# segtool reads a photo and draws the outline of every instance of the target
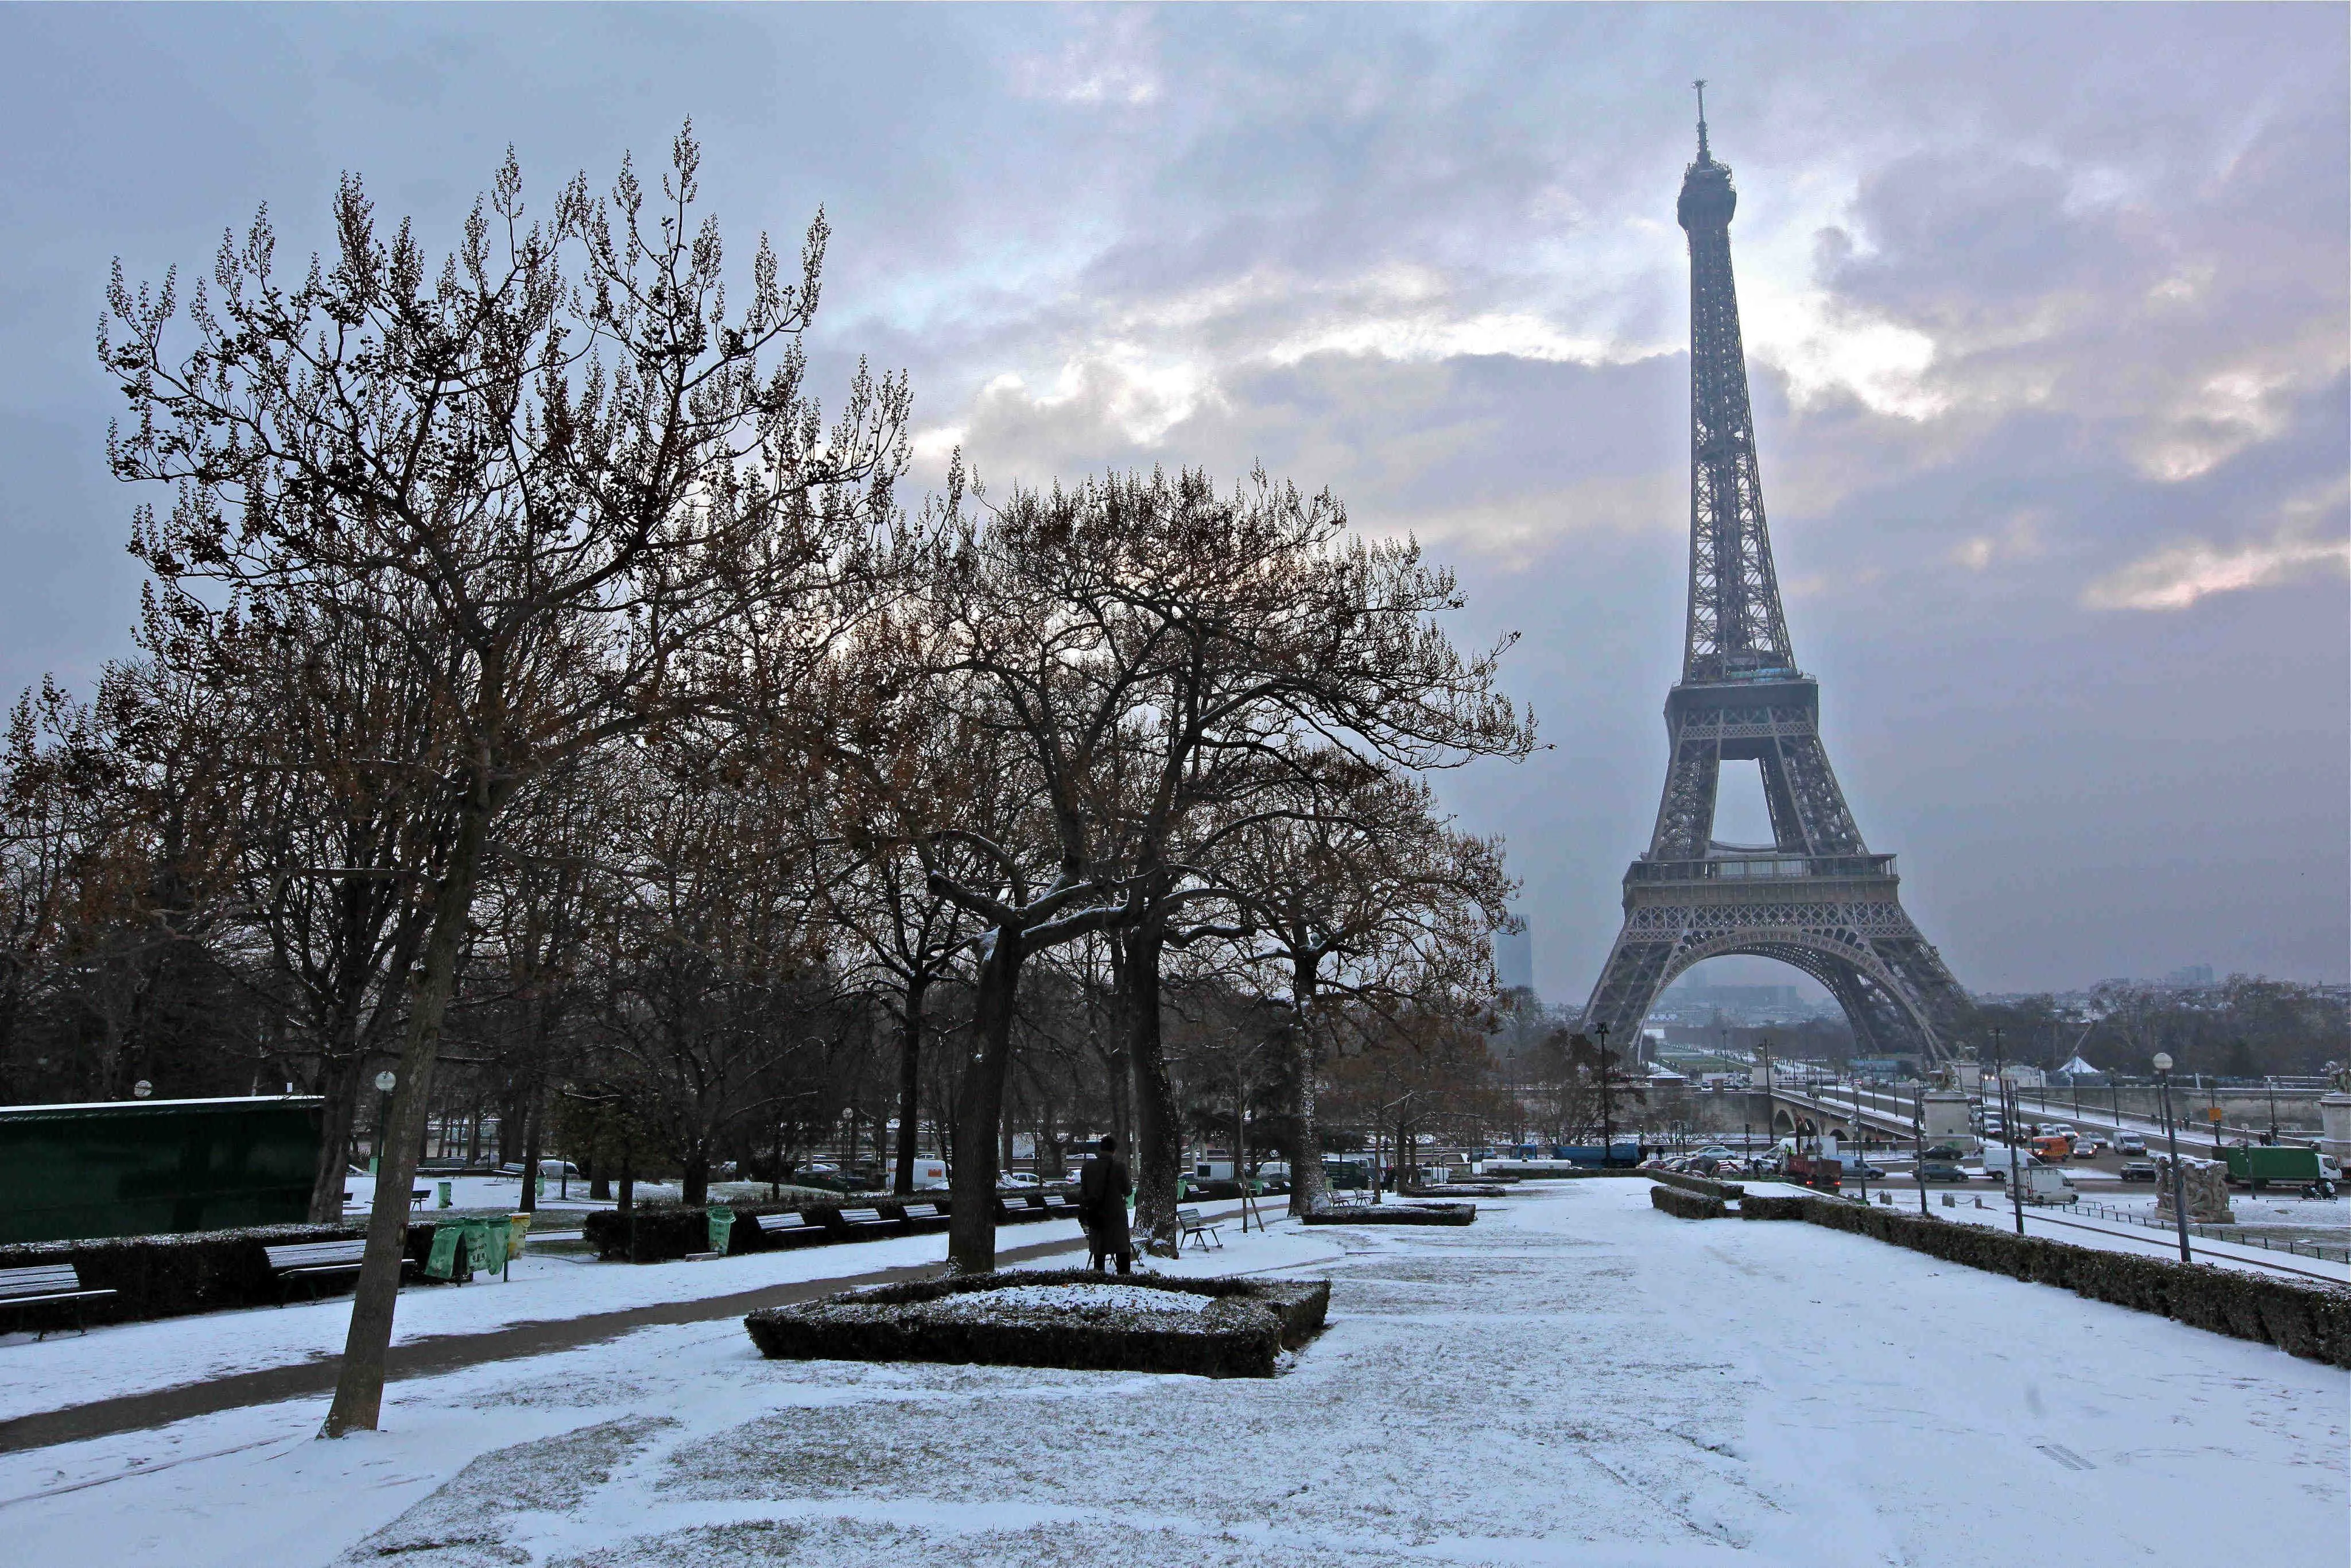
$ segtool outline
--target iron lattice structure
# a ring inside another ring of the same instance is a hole
[[[1893,855],[1869,852],[1844,800],[1819,733],[1819,685],[1796,668],[1770,549],[1728,233],[1737,199],[1729,167],[1712,159],[1701,111],[1698,159],[1687,168],[1677,208],[1691,262],[1691,538],[1683,673],[1664,708],[1671,758],[1650,846],[1624,878],[1625,924],[1584,1011],[1583,1026],[1633,1040],[1658,994],[1692,964],[1731,953],[1773,957],[1811,974],[1836,998],[1867,1053],[1942,1059],[1964,993],[1901,906]],[[1727,845],[1713,839],[1719,767],[1725,760],[1758,763],[1774,841],[1770,846]]]

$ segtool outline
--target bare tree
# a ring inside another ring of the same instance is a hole
[[[1507,901],[1515,885],[1503,873],[1500,843],[1459,834],[1438,813],[1427,786],[1385,770],[1333,771],[1341,788],[1301,795],[1290,814],[1268,814],[1229,841],[1219,871],[1252,917],[1249,941],[1256,956],[1286,981],[1289,1121],[1292,1140],[1291,1211],[1307,1214],[1328,1204],[1319,1145],[1316,1092],[1323,1064],[1341,1033],[1428,1008],[1445,991],[1480,1007],[1490,995],[1490,933],[1508,925]]]
[[[682,132],[656,193],[625,162],[609,200],[591,200],[583,177],[564,187],[547,223],[528,219],[512,156],[437,273],[406,225],[386,244],[359,180],[346,176],[335,204],[336,253],[289,287],[275,273],[275,235],[265,217],[222,250],[185,315],[195,341],[179,349],[177,281],[133,292],[116,271],[100,357],[131,400],[132,423],[109,443],[117,476],[179,486],[170,515],[141,511],[133,548],[165,591],[214,603],[266,594],[342,608],[429,680],[446,727],[409,761],[432,776],[455,824],[444,852],[419,871],[432,910],[408,1015],[384,1162],[329,1435],[376,1426],[407,1213],[404,1197],[469,913],[495,824],[519,789],[545,768],[655,723],[720,706],[757,706],[799,678],[855,612],[903,460],[905,388],[860,372],[829,431],[808,392],[799,340],[816,310],[826,228],[811,225],[798,283],[786,284],[763,241],[735,308],[715,223],[695,223],[699,149]]]

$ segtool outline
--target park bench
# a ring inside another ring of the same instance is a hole
[[[86,1289],[80,1284],[77,1265],[70,1262],[0,1270],[0,1310],[24,1311],[37,1306],[72,1303],[78,1332],[87,1333],[82,1314],[85,1302],[113,1298],[117,1292],[111,1289]],[[37,1331],[37,1340],[46,1337],[47,1328]]]
[[[791,1234],[821,1233],[822,1228],[810,1223],[806,1214],[799,1211],[758,1215],[754,1217],[756,1226],[763,1235],[783,1237]]]
[[[356,1272],[361,1268],[366,1244],[362,1239],[350,1240],[292,1244],[264,1248],[265,1257],[279,1288],[281,1308],[286,1302],[290,1284],[298,1280],[309,1285],[315,1300],[317,1282],[327,1276]],[[402,1274],[414,1266],[414,1260],[402,1256]]]
[[[903,1205],[904,1218],[910,1223],[939,1220],[944,1218],[936,1204],[928,1202]]]
[[[894,1223],[874,1207],[845,1208],[839,1211],[841,1220],[843,1225],[853,1228],[886,1225]]]
[[[1049,1212],[1069,1212],[1073,1210],[1075,1206],[1065,1197],[1056,1194],[1044,1195],[1042,1200],[1043,1206]]]
[[[1218,1223],[1206,1218],[1198,1208],[1178,1208],[1177,1215],[1179,1228],[1179,1248],[1183,1239],[1196,1239],[1204,1249],[1212,1241],[1220,1249],[1222,1245]]]

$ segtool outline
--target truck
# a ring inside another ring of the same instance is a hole
[[[2079,1197],[2063,1168],[2053,1166],[2034,1165],[2022,1169],[2020,1173],[2025,1200],[2035,1205],[2074,1204]]]
[[[2224,1156],[2231,1184],[2250,1186],[2254,1192],[2262,1192],[2271,1181],[2300,1185],[2306,1190],[2333,1185],[2318,1150],[2304,1146],[2255,1145],[2225,1148]]]

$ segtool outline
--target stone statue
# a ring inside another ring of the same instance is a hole
[[[2210,1162],[2193,1162],[2182,1159],[2181,1183],[2190,1222],[2207,1224],[2233,1224],[2237,1221],[2230,1206],[2226,1166]],[[2173,1178],[2169,1156],[2158,1156],[2158,1214],[2168,1218],[2173,1214]]]

